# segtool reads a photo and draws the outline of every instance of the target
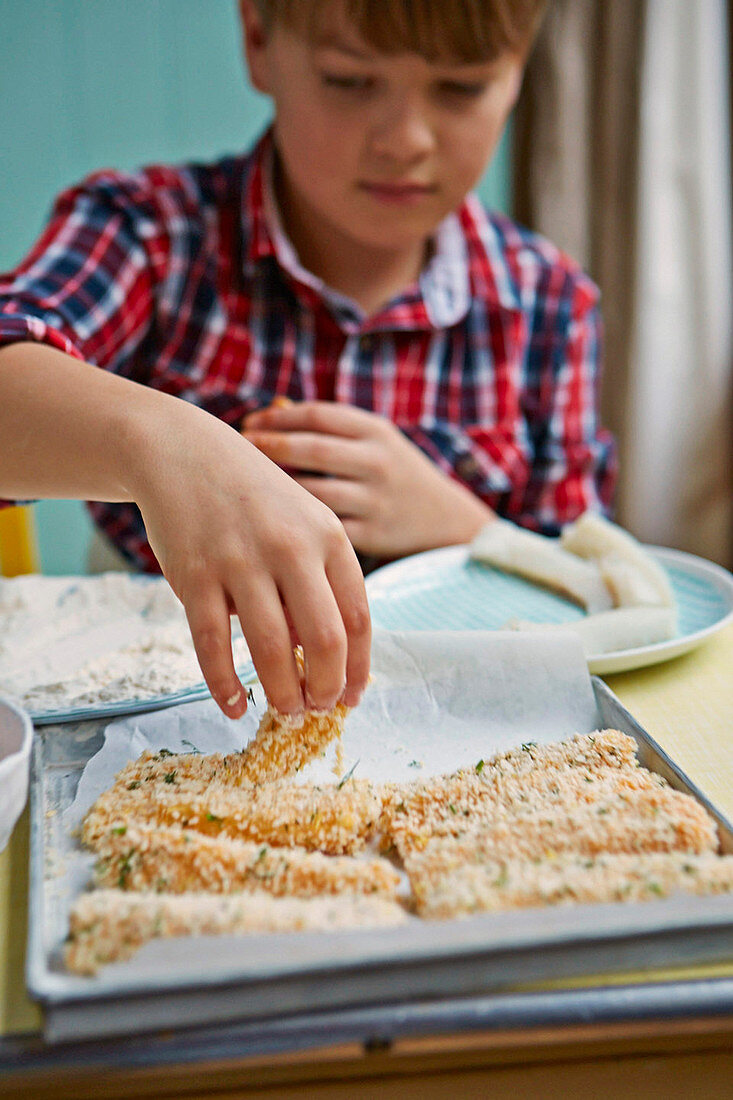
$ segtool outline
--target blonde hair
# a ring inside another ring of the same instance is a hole
[[[430,60],[456,60],[465,64],[492,60],[506,51],[522,55],[528,53],[540,24],[548,0],[255,0],[266,34],[278,21],[314,40],[331,21],[328,17],[335,4],[367,44],[381,53],[415,52]]]

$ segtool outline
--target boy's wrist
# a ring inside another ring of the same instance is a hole
[[[146,499],[164,472],[170,473],[170,464],[175,462],[175,452],[180,450],[180,440],[187,437],[195,427],[195,418],[208,416],[203,410],[177,398],[141,386],[132,401],[123,409],[113,430],[117,441],[117,463],[129,498],[139,505]]]
[[[198,406],[176,397],[141,387],[139,400],[126,418],[120,432],[120,460],[126,476],[130,498],[141,507],[149,500],[156,498],[162,485],[172,479],[184,480],[201,470],[200,457],[218,453],[223,443],[225,449],[231,435],[238,439],[238,434],[228,425]]]

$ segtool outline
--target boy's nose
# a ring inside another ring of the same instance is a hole
[[[390,158],[397,161],[409,162],[432,152],[435,147],[435,136],[426,109],[406,98],[399,98],[385,105],[372,126],[370,137],[371,151],[378,156]]]

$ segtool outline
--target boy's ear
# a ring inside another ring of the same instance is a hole
[[[244,49],[250,80],[255,89],[266,94],[270,92],[266,59],[267,38],[260,14],[253,0],[239,0],[240,17],[242,24]]]

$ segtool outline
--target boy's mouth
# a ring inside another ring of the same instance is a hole
[[[363,181],[359,185],[360,189],[379,202],[386,204],[402,205],[416,203],[435,192],[436,188],[432,185],[406,182],[384,183]]]

